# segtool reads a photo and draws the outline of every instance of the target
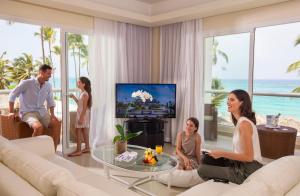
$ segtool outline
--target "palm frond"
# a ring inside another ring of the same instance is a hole
[[[300,69],[300,61],[298,61],[288,66],[287,72],[289,73],[290,72],[295,71],[299,69]]]
[[[295,41],[295,46],[299,45],[300,43],[300,34],[297,39]]]
[[[226,53],[220,50],[218,50],[218,54],[224,58],[227,64],[229,61],[229,59]]]
[[[300,93],[300,86],[294,89],[293,90],[292,92],[295,93]]]

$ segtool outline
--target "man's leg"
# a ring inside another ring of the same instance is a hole
[[[60,141],[61,129],[61,121],[60,121],[57,119],[51,119],[49,124],[48,127],[49,128],[51,129],[51,133],[50,134],[53,139],[55,148],[55,152],[56,151],[57,145],[58,145]]]
[[[37,112],[30,112],[25,114],[24,113],[22,120],[23,121],[27,123],[32,129],[33,127],[33,132],[32,136],[34,136],[32,137],[42,135],[44,133],[44,129],[42,124],[41,123],[38,119],[39,119],[38,114],[35,113]]]

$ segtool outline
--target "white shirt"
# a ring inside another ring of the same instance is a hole
[[[252,128],[252,140],[254,156],[254,160],[261,162],[262,161],[260,145],[259,140],[257,129],[255,125],[252,121],[245,117],[241,117],[239,118],[234,131],[233,140],[233,149],[235,153],[243,153],[243,150],[240,141],[240,133],[239,135],[240,123],[243,121],[247,121],[251,124]]]
[[[20,114],[21,116],[28,112],[39,112],[39,114],[43,117],[47,112],[47,110],[44,105],[45,101],[47,102],[47,106],[48,108],[56,106],[54,101],[51,84],[47,81],[41,86],[36,77],[31,79],[29,79],[21,81],[17,87],[11,91],[10,95],[9,96],[9,102],[14,102],[17,96],[18,97],[19,95],[20,107]]]

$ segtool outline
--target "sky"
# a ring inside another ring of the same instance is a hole
[[[5,50],[7,53],[4,58],[11,60],[22,55],[22,53],[32,54],[34,60],[41,60],[42,53],[40,37],[33,34],[36,32],[40,33],[40,26],[22,23],[17,23],[8,24],[8,22],[4,20],[0,20],[0,56]],[[56,55],[53,55],[53,63],[56,68],[55,73],[55,78],[60,78],[61,75],[60,70],[60,57]],[[70,51],[68,56],[69,60],[69,75],[71,78],[75,78],[75,73],[73,59],[73,55],[72,57]],[[56,32],[55,41],[54,45],[60,46],[60,33],[59,29],[55,28],[54,29]],[[48,45],[49,44],[45,43],[45,52],[47,56],[49,54]],[[88,40],[87,36],[84,36],[84,43],[88,45]],[[87,75],[86,69],[82,69],[82,75]]]
[[[294,45],[296,39],[300,34],[300,22],[297,23],[293,23],[281,25],[259,28],[256,29],[255,36],[254,72],[254,79],[260,80],[264,79],[271,80],[299,80],[300,76],[297,72],[289,73],[285,73],[290,64],[300,60],[300,44],[296,48]],[[241,33],[243,34],[238,34],[214,37],[219,43],[219,49],[226,53],[229,58],[229,63],[226,63],[222,57],[218,56],[218,63],[213,66],[213,76],[222,79],[248,79],[249,46],[250,34],[248,33]]]

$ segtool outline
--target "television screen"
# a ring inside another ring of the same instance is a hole
[[[142,84],[120,83],[116,83],[116,118],[176,118],[176,84]]]

